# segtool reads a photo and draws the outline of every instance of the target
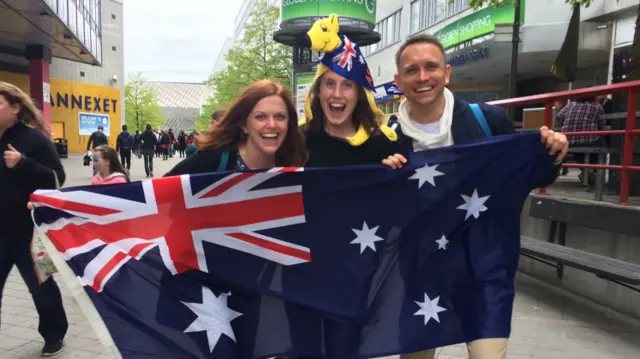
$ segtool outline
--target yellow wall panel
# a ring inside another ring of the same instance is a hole
[[[81,154],[85,152],[89,135],[79,135],[79,119],[80,113],[109,115],[109,133],[106,133],[112,146],[115,146],[116,139],[121,127],[121,98],[120,89],[57,79],[51,79],[51,122],[64,122],[64,135],[68,142],[69,153]],[[0,72],[0,81],[9,82],[19,87],[29,94],[29,75]]]

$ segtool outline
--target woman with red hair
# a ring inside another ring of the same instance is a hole
[[[176,165],[166,176],[234,170],[268,169],[274,167],[296,167],[304,165],[308,156],[303,136],[299,133],[296,111],[288,91],[279,83],[269,80],[263,80],[254,83],[246,88],[215,126],[211,127],[195,138],[195,142],[198,152]]]

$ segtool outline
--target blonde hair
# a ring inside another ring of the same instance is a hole
[[[6,99],[9,104],[13,105],[17,104],[20,106],[20,110],[17,116],[18,121],[23,123],[28,126],[35,128],[41,131],[45,136],[50,137],[50,134],[45,127],[43,117],[41,111],[37,109],[29,95],[16,86],[9,83],[0,81],[0,94]]]

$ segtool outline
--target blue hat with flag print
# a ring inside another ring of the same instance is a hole
[[[358,45],[344,35],[339,35],[339,20],[337,15],[333,14],[326,18],[317,20],[307,34],[311,43],[311,49],[322,53],[315,77],[314,84],[327,70],[331,70],[339,75],[362,86],[367,97],[369,105],[376,116],[376,121],[380,126],[381,131],[388,137],[394,141],[398,138],[394,131],[386,126],[387,118],[385,114],[378,109],[373,96],[374,85],[372,76],[365,59]],[[354,147],[363,143],[368,139],[367,131],[361,128],[355,136],[347,139]],[[306,100],[305,111],[306,119],[300,120],[301,125],[312,120],[311,101],[312,92],[308,92]]]

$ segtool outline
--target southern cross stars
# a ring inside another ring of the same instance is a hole
[[[415,174],[408,179],[417,179],[419,182],[418,186],[421,188],[425,182],[429,182],[433,186],[435,187],[435,177],[444,175],[445,174],[436,170],[439,165],[430,166],[426,163],[425,166],[421,168],[415,170]]]
[[[379,226],[374,227],[370,229],[365,221],[361,230],[355,229],[351,229],[357,236],[350,244],[360,244],[361,255],[367,247],[371,249],[376,252],[375,242],[379,241],[383,241],[384,239],[376,235]]]
[[[443,236],[438,240],[434,241],[438,244],[438,250],[442,249],[445,250],[446,250],[446,246],[449,242],[450,241],[446,239],[445,235],[441,235]]]
[[[439,313],[447,310],[438,305],[439,300],[439,296],[432,300],[428,296],[425,292],[424,297],[424,302],[414,301],[420,308],[413,316],[422,315],[424,316],[424,325],[427,325],[428,321],[433,318],[436,322],[440,322],[438,314]]]
[[[227,305],[228,294],[223,293],[216,297],[210,289],[202,287],[202,303],[188,303],[182,302],[198,316],[183,333],[206,331],[210,351],[212,352],[223,334],[230,338],[235,342],[235,338],[233,330],[231,326],[231,321],[242,315],[242,314],[230,309]]]
[[[471,197],[465,195],[461,195],[465,203],[456,208],[459,209],[466,210],[465,220],[472,216],[472,214],[475,219],[479,219],[480,212],[485,212],[488,208],[484,204],[491,196],[487,196],[479,197],[478,194],[477,189],[475,189]]]

